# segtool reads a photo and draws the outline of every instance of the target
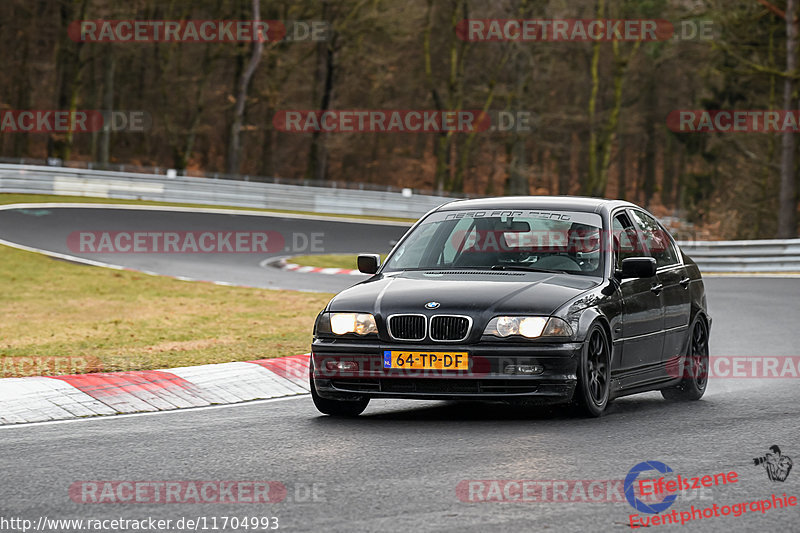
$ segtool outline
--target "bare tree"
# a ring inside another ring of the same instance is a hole
[[[262,36],[258,35],[254,43],[252,53],[249,62],[240,77],[229,135],[229,140],[227,156],[227,173],[232,174],[238,174],[240,165],[241,145],[241,132],[243,124],[245,108],[250,82],[259,64],[263,48]],[[253,21],[260,21],[260,0],[252,0]]]
[[[781,158],[778,223],[777,238],[793,238],[797,236],[797,206],[795,157],[796,145],[794,132],[784,132],[782,138],[782,153]],[[786,75],[783,90],[783,108],[788,112],[792,112],[794,102],[795,80],[794,76],[797,70],[798,26],[797,15],[797,0],[788,0],[784,17],[786,21]]]

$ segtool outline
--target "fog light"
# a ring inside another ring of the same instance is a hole
[[[345,372],[356,372],[359,368],[358,362],[354,361],[326,361],[326,370],[334,372],[336,371]]]
[[[543,373],[544,369],[542,365],[509,365],[504,368],[504,373],[514,375],[518,374],[523,375],[530,375],[539,374]]]

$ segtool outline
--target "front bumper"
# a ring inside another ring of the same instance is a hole
[[[365,398],[519,400],[530,400],[540,403],[558,403],[571,399],[577,382],[576,372],[583,344],[579,342],[561,343],[484,343],[468,345],[388,344],[377,341],[365,342],[336,339],[316,339],[312,346],[312,377],[318,395],[323,398],[343,400]],[[470,369],[461,371],[387,369],[383,367],[383,353],[387,350],[430,352],[469,352]],[[536,374],[509,374],[506,368],[520,365],[541,366],[541,372]],[[352,361],[358,363],[358,369],[353,372],[328,369],[328,362]]]

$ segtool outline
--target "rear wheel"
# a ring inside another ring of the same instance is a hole
[[[610,350],[607,336],[603,327],[597,324],[591,328],[584,346],[578,370],[578,381],[574,395],[573,402],[581,414],[593,417],[598,417],[602,415],[609,401],[610,391]]]
[[[366,408],[369,402],[369,398],[364,398],[357,400],[337,400],[319,397],[314,383],[313,368],[309,375],[310,385],[310,391],[314,404],[318,411],[324,414],[337,417],[355,417],[361,414]]]
[[[662,396],[666,399],[676,401],[691,401],[700,399],[704,394],[707,386],[709,366],[708,329],[704,320],[699,316],[693,327],[685,362],[683,379],[677,386],[661,390]]]

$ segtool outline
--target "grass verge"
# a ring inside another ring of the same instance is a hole
[[[309,266],[323,268],[357,269],[357,255],[347,254],[320,254],[318,255],[313,255],[297,256],[290,259],[289,262],[303,266]],[[380,254],[382,263],[386,258],[388,254]]]
[[[0,280],[3,296],[0,300],[0,377],[124,370],[143,370],[294,355],[309,351],[314,318],[332,296],[327,294],[228,287],[200,282],[189,282],[132,272],[91,267],[60,261],[38,254],[0,246]],[[36,195],[0,194],[0,204],[46,202],[116,203],[162,205],[156,202],[139,202],[91,198]]]
[[[332,295],[219,286],[209,283],[183,281],[131,272],[84,266],[54,260],[42,255],[0,246],[0,279],[4,280],[0,305],[0,376],[5,377],[42,374],[55,368],[57,373],[151,369],[257,359],[305,353],[309,350],[314,317],[325,305]]]
[[[43,368],[57,367],[57,374],[90,371],[141,370],[267,358],[308,352],[310,347],[313,319],[332,296],[325,294],[227,287],[207,283],[183,281],[137,273],[84,266],[54,260],[42,255],[0,246],[0,279],[5,280],[0,308],[3,319],[0,325],[0,374],[4,377],[41,374]]]

